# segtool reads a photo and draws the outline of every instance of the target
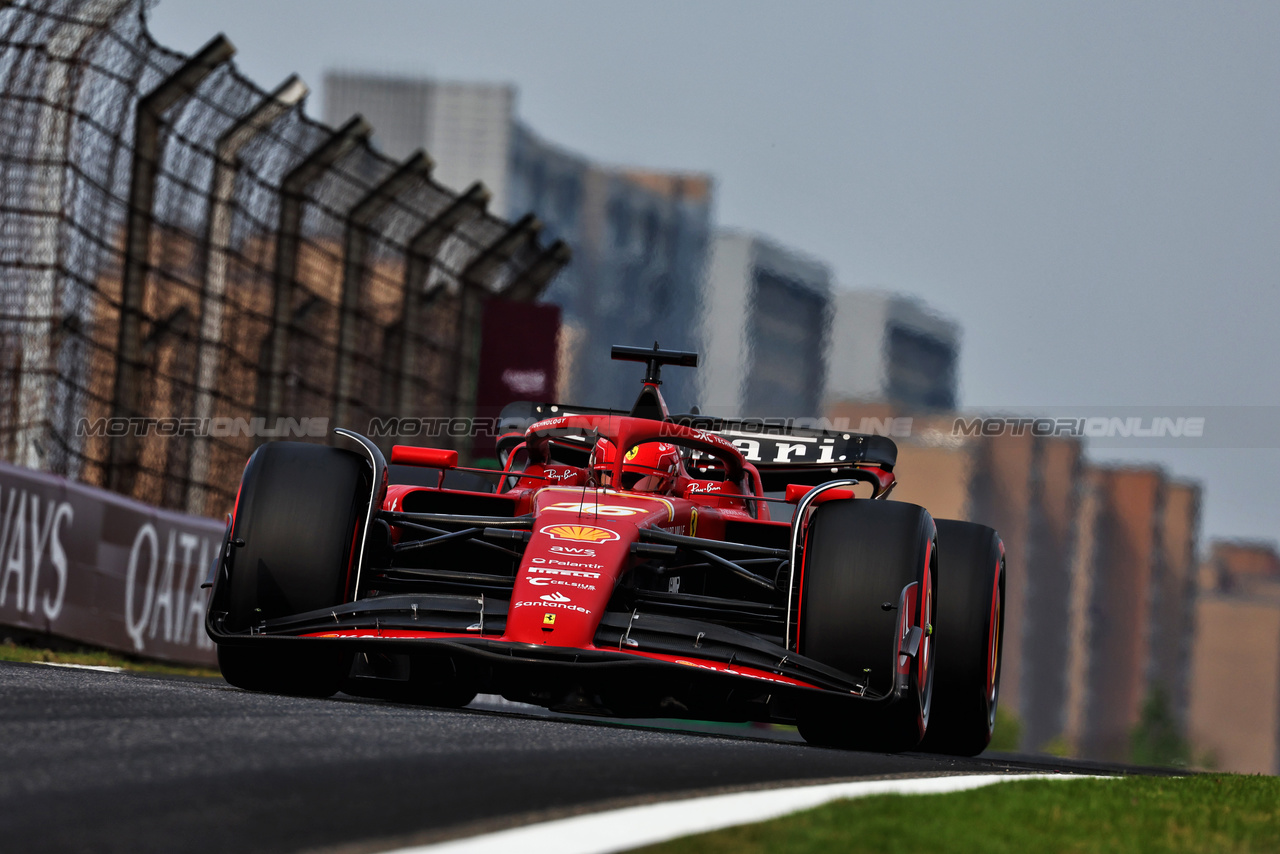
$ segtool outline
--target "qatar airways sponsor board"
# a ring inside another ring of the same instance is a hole
[[[216,664],[214,649],[203,628],[208,591],[200,588],[221,542],[225,528],[215,520],[162,511],[112,493],[31,470],[0,464],[0,625],[50,635],[157,659],[207,666]]]

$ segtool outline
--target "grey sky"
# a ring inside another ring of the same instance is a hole
[[[324,69],[334,67],[516,83],[520,114],[539,134],[600,161],[713,173],[718,223],[762,232],[829,262],[843,285],[894,288],[919,295],[963,324],[962,401],[969,409],[1091,405],[1274,405],[1280,403],[1276,338],[1280,323],[1280,2],[939,3],[557,2],[334,2],[330,0],[163,0],[152,12],[153,31],[162,43],[190,52],[221,30],[240,48],[238,64],[265,87],[296,71],[318,89]],[[1262,451],[1105,452],[1106,458],[1163,460],[1174,473],[1206,480],[1206,535],[1280,536],[1280,449]]]

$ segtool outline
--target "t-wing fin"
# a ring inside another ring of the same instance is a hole
[[[669,413],[658,388],[661,384],[660,374],[662,365],[674,365],[686,367],[698,367],[698,353],[689,351],[661,350],[656,340],[652,349],[619,345],[614,345],[611,350],[612,360],[644,362],[646,366],[642,389],[629,414],[634,417],[665,421]]]

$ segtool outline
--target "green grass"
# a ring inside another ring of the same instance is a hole
[[[129,657],[101,650],[83,648],[67,651],[20,645],[11,640],[0,644],[0,661],[27,662],[38,662],[118,667],[126,670],[176,675],[219,677],[218,671],[205,668],[166,664]]]
[[[1020,748],[1022,729],[1021,723],[1015,715],[1004,708],[997,706],[996,718],[988,750],[996,751],[1017,752]]]
[[[853,851],[883,854],[970,852],[1009,854],[1028,852],[1266,852],[1280,851],[1280,778],[1231,775],[1200,775],[1184,778],[1131,777],[1111,780],[1031,781],[1000,784],[965,792],[937,795],[884,795],[838,802],[776,820],[681,839],[636,850],[648,854],[826,854]]]

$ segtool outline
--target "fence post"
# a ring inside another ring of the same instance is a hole
[[[28,256],[32,271],[24,296],[23,352],[18,405],[20,415],[14,459],[19,465],[48,471],[49,402],[57,372],[53,360],[54,303],[57,288],[60,235],[66,181],[69,171],[65,165],[74,110],[75,92],[71,86],[83,52],[129,4],[132,0],[96,0],[85,5],[77,18],[68,20],[56,27],[48,40],[46,69],[34,155],[42,162],[34,169],[36,176],[29,206],[35,225]]]
[[[222,135],[216,145],[207,228],[207,247],[201,304],[201,326],[198,345],[194,415],[205,423],[212,416],[212,397],[219,366],[219,355],[222,345],[226,276],[233,213],[232,200],[236,178],[240,165],[238,152],[307,95],[309,87],[293,74]],[[211,438],[207,434],[194,437],[186,502],[187,512],[203,516],[208,492],[206,483],[209,471]]]
[[[522,244],[527,243],[536,247],[537,237],[542,228],[542,224],[533,213],[529,213],[512,225],[496,240],[482,251],[464,270],[462,278],[467,282],[476,284],[484,290],[491,290],[491,280],[500,267],[509,262]]]
[[[533,262],[500,292],[499,296],[507,300],[532,302],[538,297],[558,272],[571,260],[572,254],[570,248],[560,239],[541,252]]]
[[[259,368],[265,375],[266,400],[259,402],[259,410],[270,425],[279,417],[283,408],[284,378],[292,319],[291,306],[301,240],[300,232],[306,189],[338,160],[369,137],[372,128],[364,118],[357,115],[336,131],[310,154],[285,177],[281,186],[281,199],[275,263],[272,326],[268,361]]]
[[[139,414],[143,306],[150,264],[153,205],[162,147],[161,130],[164,112],[191,95],[204,79],[234,55],[235,47],[221,33],[175,72],[139,101],[137,105],[121,299],[117,361],[112,417],[131,418]],[[111,439],[108,485],[111,489],[126,494],[132,494],[137,472],[139,443],[137,435],[126,435]]]
[[[356,329],[355,319],[368,244],[368,230],[370,223],[410,185],[418,180],[428,180],[434,163],[424,151],[419,150],[400,165],[393,173],[356,203],[348,215],[345,235],[343,276],[339,305],[339,320],[334,385],[333,426],[349,426],[347,422],[354,370],[352,363]]]
[[[398,417],[406,418],[414,416],[413,376],[416,361],[415,332],[421,322],[421,312],[431,265],[448,237],[462,224],[483,214],[490,197],[489,192],[481,182],[476,182],[436,217],[430,221],[410,239],[402,299],[401,324],[402,328],[399,376],[395,410]]]
[[[526,242],[535,242],[542,225],[533,214],[526,214],[476,257],[467,267],[460,278],[457,317],[458,340],[453,368],[454,395],[456,402],[455,416],[461,418],[475,418],[476,412],[482,339],[483,305],[491,290],[490,281],[498,269],[511,258],[520,245]],[[464,442],[458,449],[461,458],[469,462],[471,454],[471,443]]]

